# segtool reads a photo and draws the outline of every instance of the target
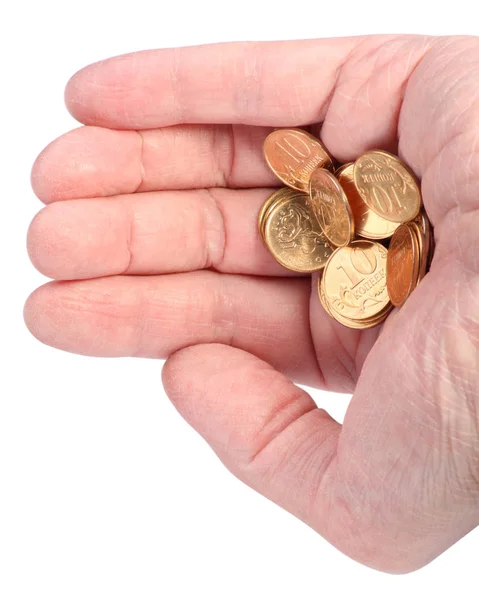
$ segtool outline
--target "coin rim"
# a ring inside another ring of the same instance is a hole
[[[267,241],[266,234],[266,229],[268,222],[272,217],[273,209],[268,211],[268,213],[264,225],[263,238],[265,246],[276,261],[290,271],[300,273],[314,273],[323,270],[327,260],[322,266],[312,269],[299,269],[293,268],[278,258],[276,254],[272,252],[271,248]],[[306,197],[305,193],[298,190],[288,189],[291,194],[285,194],[286,197],[274,203],[274,209],[279,208],[281,204],[285,204],[291,201],[292,197],[299,196]],[[334,249],[330,249],[332,250],[331,255]],[[327,238],[326,240],[329,244]]]
[[[349,319],[336,312],[329,304],[324,290],[323,275],[318,280],[318,294],[321,304],[328,315],[342,325],[354,329],[365,329],[373,327],[382,323],[394,308],[390,301],[382,311],[370,319],[360,320]]]
[[[271,194],[265,201],[261,207],[258,215],[257,222],[259,232],[264,242],[263,228],[265,219],[269,210],[273,204],[279,201],[289,192],[294,193],[298,192],[288,187],[284,187],[280,188]]]
[[[389,297],[393,305],[397,307],[402,307],[417,285],[420,265],[420,257],[419,253],[420,251],[419,240],[415,233],[414,229],[410,227],[411,223],[409,222],[400,225],[391,239],[390,247],[396,234],[403,228],[408,230],[411,236],[412,241],[413,255],[412,260],[413,270],[411,280],[406,294],[402,302],[397,303],[391,294],[388,276],[389,269],[388,268],[388,262],[386,268],[386,283]],[[388,260],[390,255],[388,251]]]
[[[424,277],[426,273],[427,267],[427,262],[428,252],[426,251],[427,245],[426,236],[424,232],[417,222],[413,221],[414,222],[408,223],[413,230],[417,238],[419,246],[419,266],[418,275],[415,287],[421,282]]]
[[[377,245],[382,247],[388,258],[389,254],[388,249],[382,244],[380,242],[373,240],[365,240],[361,239],[352,241],[348,246],[344,247],[336,248],[329,258],[323,269],[323,278],[327,278],[327,271],[330,263],[334,255],[341,250],[359,244],[369,243],[373,245]],[[341,315],[342,318],[349,320],[357,321],[368,322],[369,319],[373,319],[376,315],[369,316],[363,319],[354,319]],[[328,303],[332,311],[337,312],[332,308],[325,290],[325,296],[328,300]],[[375,314],[378,314],[387,306],[387,302],[382,309]],[[388,302],[390,301],[386,286],[386,290],[388,297]],[[386,278],[387,276],[387,269],[386,271]],[[387,258],[386,259],[386,266],[387,264]]]
[[[309,182],[309,201],[312,209],[315,215],[316,216],[316,212],[311,192],[312,182],[313,175],[318,172],[321,171],[327,174],[326,176],[329,177],[333,184],[337,189],[338,194],[345,207],[350,227],[349,228],[349,239],[344,243],[339,244],[336,242],[321,228],[327,240],[336,248],[346,247],[354,240],[355,228],[354,217],[347,197],[343,189],[335,175],[326,169],[319,167],[312,172]],[[321,227],[321,225],[316,217],[316,219]]]

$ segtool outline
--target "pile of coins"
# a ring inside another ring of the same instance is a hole
[[[433,255],[433,232],[423,206],[419,187],[412,173],[396,156],[381,150],[368,151],[353,162],[338,167],[319,139],[300,129],[279,129],[271,133],[264,142],[264,152],[267,163],[279,179],[287,186],[273,193],[262,206],[258,220],[259,231],[264,243],[276,260],[285,267],[299,273],[322,272],[318,282],[319,299],[329,315],[345,326],[361,330],[382,323],[393,307],[403,304],[427,272]]]

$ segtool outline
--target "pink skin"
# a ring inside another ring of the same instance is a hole
[[[425,565],[479,523],[479,269],[478,248],[479,212],[479,39],[406,36],[375,37],[255,44],[230,44],[144,52],[109,59],[83,69],[69,81],[66,91],[67,108],[86,126],[66,134],[44,149],[32,169],[33,189],[47,206],[35,217],[28,234],[29,255],[39,270],[54,279],[31,294],[24,309],[27,326],[40,341],[71,352],[100,356],[130,355],[168,358],[162,374],[166,392],[187,421],[202,434],[228,468],[241,479],[300,518],[354,559],[384,572],[407,572]],[[359,333],[342,327],[325,314],[317,297],[315,278],[298,277],[280,268],[262,246],[256,228],[257,211],[277,182],[262,159],[262,142],[271,127],[308,126],[317,134],[320,121],[323,142],[342,163],[369,149],[379,147],[398,153],[420,176],[425,205],[435,227],[437,247],[431,271],[402,309],[393,313],[384,326]],[[343,427],[330,418],[291,380],[335,391],[354,392]]]

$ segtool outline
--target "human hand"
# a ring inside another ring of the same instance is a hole
[[[364,564],[389,572],[405,572],[421,567],[478,524],[479,506],[479,285],[477,247],[479,220],[479,102],[477,92],[479,39],[406,36],[379,36],[313,41],[220,45],[144,52],[103,61],[78,72],[67,85],[66,102],[73,115],[87,126],[68,133],[43,150],[31,173],[34,191],[47,206],[34,218],[28,233],[29,254],[39,271],[54,279],[31,294],[25,306],[26,324],[39,340],[65,350],[96,356],[140,356],[168,358],[162,374],[166,392],[187,421],[202,434],[228,468],[241,479],[306,522],[345,553]],[[262,157],[262,142],[272,127],[310,126],[317,135],[320,122],[323,143],[341,163],[352,160],[368,149],[382,148],[399,154],[421,179],[424,204],[435,229],[436,249],[431,270],[400,311],[395,311],[383,326],[361,332],[342,327],[324,312],[317,296],[317,278],[300,277],[280,267],[262,245],[257,230],[257,213],[277,182]],[[290,380],[334,391],[355,392],[341,427]]]

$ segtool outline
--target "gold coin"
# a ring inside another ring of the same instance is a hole
[[[366,205],[375,213],[384,219],[398,223],[404,223],[413,219],[418,215],[421,204],[421,196],[419,188],[414,178],[410,172],[397,157],[384,151],[376,150],[367,153],[358,158],[354,164],[353,176],[356,187]]]
[[[269,216],[272,211],[282,200],[287,198],[293,190],[290,188],[283,188],[284,193],[278,196],[266,209],[262,225],[261,235],[262,235],[264,243],[266,244],[265,237],[265,227]]]
[[[318,167],[325,167],[332,168],[332,158],[317,138],[302,130],[294,129],[278,129],[269,134],[264,141],[264,153],[267,163],[278,178],[291,188],[307,192],[311,173]]]
[[[321,304],[327,313],[338,322],[347,327],[357,329],[366,329],[377,325],[384,321],[392,309],[392,305],[388,304],[384,310],[374,317],[370,319],[354,320],[343,317],[337,313],[332,311],[332,310],[328,303],[324,289],[324,277],[321,277],[318,281],[318,293]]]
[[[336,176],[348,199],[354,219],[355,234],[368,239],[379,240],[389,238],[400,224],[382,218],[372,211],[366,204],[359,193],[356,187],[353,175],[354,167],[354,163],[350,163],[341,167],[336,172]]]
[[[289,188],[281,188],[269,196],[262,206],[259,213],[258,218],[258,229],[263,240],[264,240],[264,234],[263,232],[265,219],[269,210],[274,203],[280,201],[283,196],[291,189]]]
[[[318,168],[312,173],[309,186],[310,201],[310,205],[323,232],[326,237],[334,246],[339,247],[346,246],[352,240],[354,233],[354,221],[347,197],[335,176],[324,168]]]
[[[394,306],[402,306],[417,285],[420,266],[420,254],[419,240],[413,228],[408,224],[404,224],[399,227],[392,237],[389,249],[386,272],[387,276],[387,288],[391,301]]]
[[[343,318],[355,321],[367,321],[380,314],[390,304],[386,286],[386,270],[387,252],[386,248],[377,242],[362,240],[358,240],[345,247],[339,248],[332,254],[325,267],[323,275],[325,296],[332,312]]]
[[[293,190],[288,190],[280,200],[272,204],[265,218],[263,229],[264,240],[266,245],[276,260],[285,267],[293,271],[307,273],[317,271],[323,268],[333,251],[330,245],[322,233],[316,219],[307,205],[307,195]]]

